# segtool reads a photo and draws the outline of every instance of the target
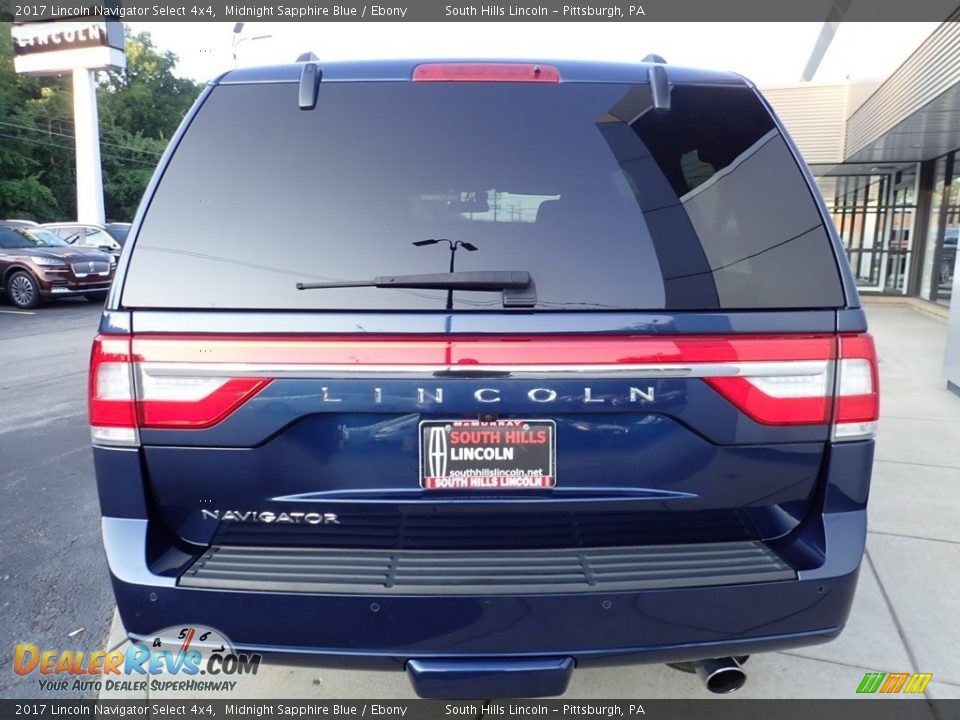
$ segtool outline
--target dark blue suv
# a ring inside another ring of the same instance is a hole
[[[563,693],[575,665],[665,662],[697,669],[714,692],[739,688],[743,655],[828,641],[841,633],[851,605],[864,546],[878,389],[874,347],[832,222],[796,149],[757,89],[739,76],[658,64],[402,62],[293,65],[231,71],[209,85],[186,118],[157,170],[131,230],[91,356],[90,413],[106,550],[121,619],[134,639],[185,623],[215,627],[243,650],[312,656],[316,664],[357,663],[406,670],[419,694],[430,697],[534,696]]]

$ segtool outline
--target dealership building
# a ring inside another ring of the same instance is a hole
[[[914,50],[898,69],[880,83],[823,84],[808,82],[789,86],[761,88],[789,129],[814,174],[846,249],[861,294],[915,298],[912,302],[937,314],[946,315],[954,288],[960,223],[960,8]]]

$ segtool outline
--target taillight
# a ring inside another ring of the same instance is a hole
[[[94,341],[92,349],[88,393],[91,432],[94,443],[118,445],[136,445],[139,441],[137,429],[130,346],[130,338],[125,336],[98,336]]]
[[[624,373],[632,377],[700,378],[747,416],[766,425],[833,425],[834,440],[850,440],[873,436],[879,414],[877,365],[873,341],[869,335],[647,336],[320,336],[316,337],[248,336],[98,336],[94,343],[90,380],[90,417],[95,443],[137,445],[141,428],[205,429],[221,422],[269,384],[274,377],[324,377],[361,371],[369,376],[411,373],[420,375],[466,367],[472,372],[531,375]]]
[[[879,415],[879,379],[874,341],[870,335],[841,335],[840,340],[834,433],[834,440],[851,440],[874,436]]]
[[[727,376],[720,367],[717,376],[706,376],[705,381],[745,414],[760,423],[772,425],[796,425],[827,424],[830,418],[832,402],[832,361],[835,356],[836,339],[830,336],[782,337],[771,336],[767,338],[731,339],[729,343],[733,355]]]
[[[140,370],[141,385],[138,389],[138,417],[140,426],[146,428],[166,428],[199,429],[207,428],[219,423],[271,381],[261,378],[235,378],[165,377],[152,375],[146,370]]]
[[[135,445],[139,443],[139,428],[204,429],[219,423],[269,383],[269,379],[252,377],[204,376],[199,366],[195,366],[197,375],[191,376],[182,369],[167,373],[162,365],[151,367],[149,356],[137,351],[137,341],[125,336],[98,336],[94,342],[91,360],[89,391],[89,411],[93,442],[98,444]],[[190,359],[194,344],[189,342],[183,346],[182,362]]]
[[[825,424],[829,421],[830,405],[830,395],[828,387],[827,363],[823,363],[821,368],[817,368],[811,375],[780,375],[768,377],[755,376],[706,378],[706,382],[746,414],[761,424],[782,425]],[[793,372],[784,368],[779,371]]]
[[[878,376],[873,338],[867,334],[841,336],[837,339],[822,337],[806,339],[802,354],[795,339],[772,339],[765,342],[769,361],[779,357],[783,362],[770,361],[740,364],[737,376],[706,377],[705,381],[748,416],[762,424],[779,425],[825,424],[833,420],[833,440],[852,440],[872,437],[875,433],[879,412]],[[736,348],[743,341],[731,340],[731,347]]]
[[[559,73],[554,66],[539,64],[510,63],[430,63],[418,65],[414,70],[412,81],[417,82],[510,82],[555,83],[559,82]]]

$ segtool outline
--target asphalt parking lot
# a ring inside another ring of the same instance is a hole
[[[960,573],[960,522],[960,399],[944,390],[940,375],[946,323],[901,306],[873,306],[868,310],[880,353],[883,405],[870,508],[870,534],[853,613],[844,635],[830,644],[755,657],[747,664],[749,681],[737,698],[852,697],[865,672],[933,672],[927,697],[960,699]],[[36,678],[20,679],[10,669],[14,644],[29,641],[43,648],[103,650],[123,644],[123,629],[112,615],[112,598],[99,538],[98,511],[85,416],[87,354],[98,322],[99,307],[80,301],[46,306],[26,315],[0,303],[0,375],[4,398],[0,410],[0,650],[0,697],[37,697]],[[413,695],[404,674],[330,670],[271,664],[239,682],[234,698],[404,698]],[[568,698],[688,698],[709,697],[695,677],[660,666],[576,670]]]
[[[100,543],[97,500],[86,419],[86,376],[90,345],[97,328],[101,306],[81,300],[46,305],[27,313],[0,301],[0,548],[0,697],[38,696],[36,679],[23,680],[12,672],[13,646],[24,641],[49,649],[73,647],[85,651],[100,650],[110,625],[113,603],[106,563]]]

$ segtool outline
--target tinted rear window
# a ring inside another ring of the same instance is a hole
[[[670,112],[653,111],[647,85],[368,82],[321,84],[316,110],[300,111],[296,84],[219,86],[207,98],[165,171],[137,237],[123,293],[125,306],[257,309],[443,310],[446,291],[362,288],[297,291],[297,281],[369,280],[378,275],[447,272],[451,255],[446,244],[415,246],[413,242],[439,238],[465,241],[477,249],[456,251],[455,270],[526,270],[532,273],[540,310],[650,310],[838,307],[843,303],[836,262],[813,197],[786,144],[753,91],[744,87],[674,87]],[[456,291],[453,298],[456,310],[500,309],[500,293]]]

